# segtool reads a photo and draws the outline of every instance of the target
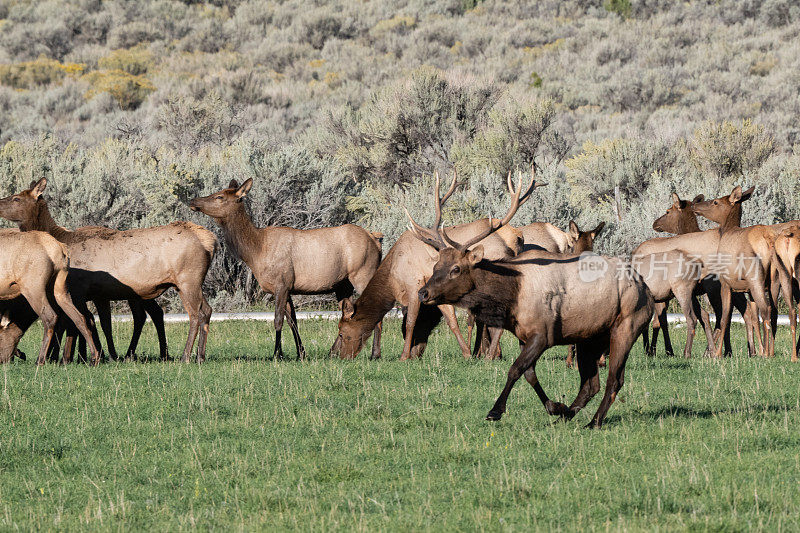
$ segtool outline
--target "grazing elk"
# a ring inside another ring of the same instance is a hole
[[[69,260],[65,246],[49,235],[39,231],[23,233],[13,231],[0,231],[0,300],[10,300],[23,296],[42,321],[44,332],[37,363],[41,365],[45,363],[47,353],[54,335],[58,316],[53,306],[54,302],[74,323],[89,345],[92,355],[91,363],[98,364],[101,359],[101,354],[95,341],[96,332],[92,332],[93,322],[90,314],[88,318],[76,308],[67,287]]]
[[[274,324],[276,335],[273,357],[282,358],[281,335],[284,318],[288,319],[299,358],[304,358],[305,352],[298,329],[294,305],[290,294],[325,294],[333,292],[341,307],[345,306],[355,291],[362,292],[378,267],[381,260],[380,242],[377,237],[358,226],[350,224],[336,227],[304,230],[285,227],[256,228],[246,210],[243,200],[251,189],[254,180],[248,179],[241,186],[234,180],[224,189],[209,196],[196,198],[191,203],[191,208],[212,217],[222,228],[226,239],[236,255],[246,263],[265,292],[274,295],[276,303]],[[380,357],[380,325],[375,323],[372,358]],[[335,353],[340,347],[334,346],[331,351]]]
[[[401,361],[419,357],[423,354],[430,334],[443,316],[456,337],[464,358],[470,358],[469,347],[461,336],[453,307],[449,305],[433,306],[420,305],[417,292],[431,275],[435,259],[435,253],[415,237],[411,229],[402,234],[390,250],[358,300],[353,303],[345,302],[336,343],[342,345],[341,358],[353,358],[360,352],[373,327],[398,303],[403,307],[403,321],[402,328],[405,341]],[[505,227],[488,236],[482,243],[485,247],[487,257],[500,258],[515,256],[519,250],[519,234],[512,228]],[[457,238],[468,239],[496,223],[496,219],[482,219],[477,221],[448,228],[449,232]],[[454,175],[451,185],[441,200],[446,201],[457,187],[457,176]],[[436,185],[433,193],[439,202],[439,175],[435,173]],[[436,210],[435,225],[441,224],[441,210]],[[492,332],[493,344],[500,337]],[[488,353],[496,353],[496,346],[492,346]]]
[[[533,179],[523,195],[521,180],[513,194],[509,211],[501,221],[489,225],[486,230],[461,244],[436,225],[427,231],[413,223],[415,235],[438,252],[438,258],[431,277],[418,293],[419,300],[426,304],[453,304],[467,309],[489,325],[510,330],[523,344],[521,352],[510,368],[505,387],[487,416],[487,420],[499,420],[505,411],[508,395],[516,382],[523,374],[533,387],[549,414],[571,419],[600,390],[597,360],[604,351],[609,351],[610,367],[604,397],[589,426],[600,427],[609,408],[623,384],[625,364],[631,347],[648,323],[653,311],[653,298],[637,274],[619,277],[621,261],[594,255],[590,262],[599,270],[586,270],[581,256],[530,250],[507,260],[487,261],[484,257],[484,249],[478,242],[509,222],[520,205],[527,200],[536,185]],[[571,406],[550,400],[541,386],[535,372],[536,361],[549,346],[575,344],[581,383],[579,393]]]
[[[722,316],[721,327],[724,332],[730,324],[732,292],[749,292],[762,317],[767,331],[766,347],[762,351],[762,355],[774,356],[774,331],[777,320],[774,298],[776,298],[780,280],[776,279],[777,269],[774,251],[775,240],[783,230],[797,223],[793,221],[772,225],[757,225],[741,228],[741,204],[752,196],[754,187],[744,191],[738,186],[728,195],[694,204],[693,209],[697,214],[718,223],[719,243],[715,251],[717,255],[714,267],[722,284]],[[722,348],[720,343],[716,350],[716,356],[721,355]],[[791,306],[791,294],[786,300]]]
[[[176,287],[190,319],[190,327],[182,361],[188,362],[197,339],[197,362],[204,361],[211,310],[203,294],[202,286],[216,247],[216,237],[206,229],[188,222],[175,222],[165,226],[119,231],[102,228],[91,228],[85,231],[70,231],[56,224],[42,195],[48,182],[44,177],[30,189],[0,200],[0,216],[18,224],[23,232],[34,230],[47,232],[68,247],[71,262],[67,283],[76,306],[85,316],[90,316],[86,302],[93,301],[126,300],[130,301],[151,300],[159,296],[170,287]],[[166,357],[166,352],[162,349],[161,357]]]

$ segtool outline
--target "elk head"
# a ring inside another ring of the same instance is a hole
[[[656,231],[677,234],[699,231],[694,210],[693,209],[694,204],[704,201],[704,195],[698,195],[692,200],[682,200],[677,194],[673,192],[672,197],[673,202],[664,215],[655,220],[652,227]]]
[[[743,191],[741,186],[736,186],[730,194],[713,199],[700,202],[694,203],[693,210],[695,213],[721,225],[734,225],[738,226],[741,220],[741,203],[749,199],[754,192],[755,186]]]
[[[471,271],[483,260],[484,250],[482,245],[475,245],[510,222],[520,206],[527,201],[533,191],[537,186],[532,168],[530,183],[526,191],[522,194],[522,179],[520,175],[516,189],[509,174],[507,180],[508,189],[512,196],[511,206],[502,220],[489,217],[489,223],[486,229],[461,245],[448,237],[445,230],[441,226],[441,212],[442,206],[454,189],[456,178],[444,198],[439,198],[439,178],[437,173],[434,191],[435,220],[431,228],[421,227],[405,210],[410,222],[412,231],[417,238],[436,249],[439,254],[432,275],[418,293],[419,300],[425,304],[451,304],[459,301],[475,287]]]
[[[47,179],[43,178],[38,181],[31,183],[30,188],[21,192],[2,199],[0,199],[0,217],[4,218],[21,226],[29,226],[35,221],[44,201],[40,201],[47,185]]]
[[[574,221],[570,221],[569,226],[569,233],[574,243],[571,252],[577,254],[593,250],[593,244],[598,235],[601,233],[605,225],[605,222],[600,222],[597,227],[589,231],[581,231]]]
[[[354,318],[357,302],[354,304],[349,298],[345,298],[342,302],[342,316],[339,322],[339,335],[331,351],[332,355],[337,349],[342,359],[354,359],[361,351],[366,341],[372,333],[371,327]]]
[[[251,177],[240,186],[235,179],[231,181],[228,187],[216,193],[203,197],[197,197],[190,202],[190,208],[194,211],[199,211],[215,219],[220,220],[224,219],[231,215],[241,207],[241,203],[252,187],[253,181]]]

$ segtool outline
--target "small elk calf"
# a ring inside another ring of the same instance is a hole
[[[505,217],[482,234],[462,244],[455,242],[437,227],[422,232],[417,224],[413,224],[418,237],[438,250],[439,256],[431,277],[418,293],[420,301],[427,304],[451,304],[468,309],[480,320],[493,327],[502,327],[512,332],[524,344],[521,353],[511,366],[505,387],[487,416],[487,420],[499,420],[505,411],[507,399],[516,381],[523,375],[533,387],[549,414],[571,419],[600,390],[597,360],[605,351],[609,351],[609,372],[604,397],[589,426],[600,427],[609,408],[623,384],[625,364],[632,345],[647,325],[653,312],[654,302],[645,284],[637,275],[617,276],[621,266],[616,259],[595,256],[590,259],[604,268],[588,269],[580,256],[531,251],[503,261],[485,261],[482,246],[471,246],[508,223],[533,190],[535,183],[533,179],[525,193],[521,195],[522,183],[513,191],[511,206]],[[550,400],[541,386],[535,372],[535,364],[549,346],[575,344],[581,383],[579,393],[571,406]]]

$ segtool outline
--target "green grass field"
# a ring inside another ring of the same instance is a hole
[[[787,362],[788,332],[781,328],[775,360],[746,358],[741,330],[735,331],[734,348],[741,355],[719,362],[700,358],[705,338],[699,333],[695,359],[644,357],[639,342],[629,361],[625,387],[600,431],[583,430],[598,405],[600,394],[570,423],[553,422],[523,379],[511,395],[507,416],[499,423],[484,422],[516,351],[516,340],[506,334],[503,362],[463,361],[451,334],[440,325],[423,360],[405,363],[396,360],[401,348],[398,321],[387,321],[383,360],[330,361],[326,355],[335,333],[334,321],[302,321],[301,327],[311,357],[306,362],[268,360],[273,338],[271,324],[251,322],[212,323],[207,365],[156,362],[36,368],[32,362],[40,332],[32,330],[22,345],[30,360],[3,366],[0,405],[0,529],[172,530],[176,529],[429,530],[623,530],[800,530],[800,366]],[[540,360],[539,376],[551,397],[570,402],[577,391],[578,372],[564,368],[564,349],[553,349]],[[187,326],[169,326],[170,354],[179,355]],[[141,351],[152,358],[157,352],[152,326],[148,324]],[[118,324],[119,347],[126,347],[130,325]],[[683,346],[681,330],[674,331],[676,346]]]

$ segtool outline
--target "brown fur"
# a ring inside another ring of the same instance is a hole
[[[202,285],[211,262],[216,243],[213,233],[195,224],[187,222],[175,222],[165,226],[122,231],[93,227],[80,231],[71,231],[56,225],[42,196],[47,183],[43,178],[30,189],[0,200],[0,215],[18,224],[23,232],[32,230],[45,231],[67,246],[72,262],[68,278],[69,288],[77,306],[83,314],[89,316],[86,301],[132,300],[137,299],[150,300],[158,297],[170,287],[176,287],[190,319],[190,329],[182,360],[188,363],[197,337],[198,341],[197,362],[204,360],[211,309],[202,293]]]
[[[794,221],[771,225],[757,225],[741,228],[742,203],[751,197],[754,187],[744,191],[738,186],[728,195],[695,204],[693,208],[697,214],[720,224],[718,251],[736,258],[753,259],[756,266],[754,275],[744,275],[731,267],[722,272],[721,279],[723,287],[723,326],[728,325],[730,318],[730,301],[732,292],[749,292],[764,320],[767,331],[767,344],[761,355],[774,356],[774,331],[777,319],[775,305],[779,289],[784,288],[784,297],[791,307],[792,296],[789,288],[781,280],[781,269],[775,254],[775,241],[782,231],[798,223]],[[722,349],[718,347],[717,354]]]
[[[623,383],[625,363],[631,347],[648,322],[653,311],[653,299],[642,280],[635,276],[629,279],[615,279],[618,259],[604,258],[609,266],[604,276],[591,282],[582,281],[579,272],[580,256],[531,251],[505,261],[484,261],[481,246],[468,251],[449,249],[441,251],[432,276],[419,292],[421,302],[436,304],[448,303],[467,308],[479,319],[511,331],[523,344],[522,352],[511,366],[505,387],[487,416],[488,420],[499,420],[505,411],[507,398],[516,381],[523,375],[534,388],[549,414],[571,419],[600,390],[597,361],[604,351],[609,350],[610,366],[605,395],[589,426],[600,427],[609,407]],[[551,401],[539,383],[535,370],[536,361],[546,349],[553,345],[577,344],[577,357],[581,378],[580,391],[571,406]]]
[[[283,227],[256,228],[246,211],[243,200],[252,186],[252,178],[240,185],[234,180],[227,188],[208,196],[194,199],[191,203],[192,210],[200,211],[213,218],[221,226],[232,249],[250,268],[264,291],[275,296],[276,304],[275,320],[276,340],[273,357],[282,358],[281,333],[284,317],[288,318],[299,357],[303,357],[305,353],[299,334],[291,294],[322,294],[334,292],[341,307],[355,292],[363,292],[380,263],[382,234],[371,234],[362,228],[349,224],[337,227],[306,230]],[[380,357],[380,326],[375,324],[372,357]],[[335,345],[330,352],[335,353],[340,349]]]
[[[0,300],[11,300],[22,295],[42,321],[44,333],[37,364],[45,364],[46,355],[55,331],[57,316],[53,305],[57,304],[75,324],[90,346],[93,364],[99,363],[101,356],[98,345],[93,339],[91,318],[87,321],[86,317],[76,308],[68,291],[66,283],[69,265],[69,260],[64,246],[46,233],[36,231],[23,233],[7,231],[0,231]]]

